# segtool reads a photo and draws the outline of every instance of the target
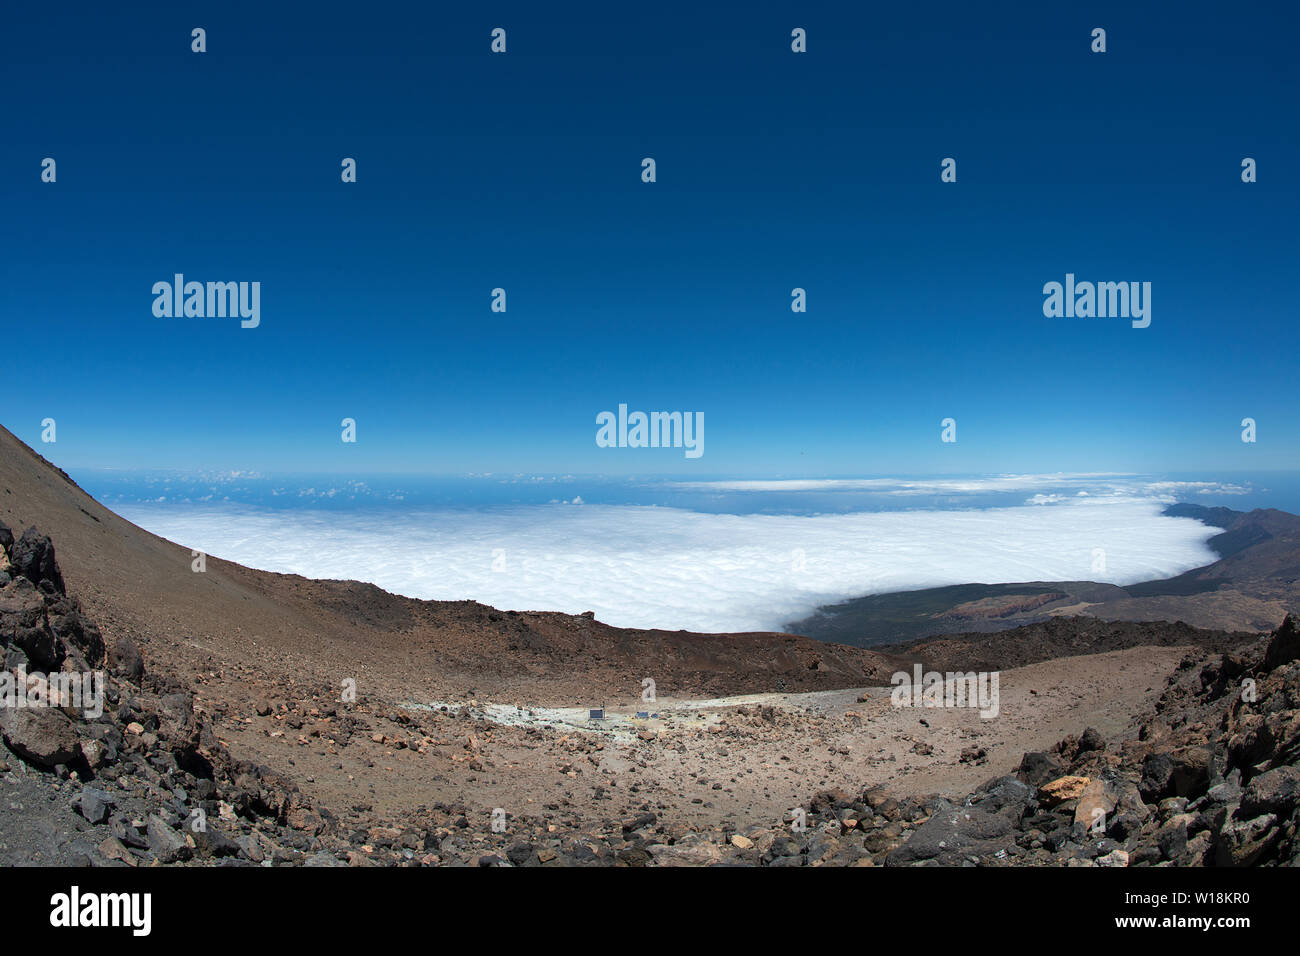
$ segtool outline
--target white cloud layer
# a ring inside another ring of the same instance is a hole
[[[1147,480],[1125,475],[1093,474],[1028,474],[987,477],[908,479],[884,478],[860,479],[788,479],[681,481],[671,483],[675,488],[698,491],[773,492],[841,491],[848,492],[869,492],[900,496],[985,494],[1003,492],[1026,492],[1044,488],[1061,489],[1079,489],[1076,494],[1145,495],[1160,497],[1195,494],[1240,495],[1248,493],[1248,487],[1233,483]]]
[[[805,616],[821,605],[872,593],[972,582],[996,583],[1033,580],[1101,580],[1121,584],[1174,575],[1216,559],[1204,542],[1218,531],[1193,520],[1160,516],[1162,503],[1153,498],[1083,496],[1043,503],[985,510],[880,512],[814,516],[709,514],[663,507],[553,504],[483,511],[279,511],[235,505],[129,505],[118,509],[130,520],[181,545],[257,568],[321,578],[365,580],[406,596],[429,599],[474,599],[502,609],[592,612],[614,625],[707,631],[768,630]],[[1094,571],[1094,549],[1104,550],[1106,572]]]

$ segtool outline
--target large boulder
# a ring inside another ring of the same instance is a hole
[[[910,838],[886,857],[886,865],[894,866],[931,862],[943,865],[959,865],[968,859],[988,857],[1007,850],[1014,844],[1017,833],[1015,825],[1033,794],[1030,788],[1014,776],[992,780],[973,795],[968,806],[957,807],[943,800],[937,802],[929,819],[911,834]]]
[[[1300,766],[1284,765],[1268,771],[1252,779],[1246,787],[1240,803],[1240,815],[1247,818],[1273,814],[1286,818],[1300,801]]]
[[[47,624],[44,596],[25,578],[20,578],[0,588],[0,646],[21,648],[32,670],[48,671],[58,669],[65,655],[62,648]]]
[[[1024,752],[1021,763],[1017,771],[1017,775],[1020,780],[1031,787],[1036,787],[1048,781],[1056,779],[1064,774],[1065,768],[1055,756],[1046,752]]]
[[[29,527],[11,547],[10,560],[17,575],[24,577],[39,587],[43,581],[49,581],[54,590],[61,594],[65,592],[65,586],[56,560],[54,547],[48,536],[40,534],[35,527]]]
[[[1172,782],[1176,796],[1191,798],[1200,797],[1208,788],[1212,774],[1213,762],[1213,754],[1210,747],[1202,745],[1194,745],[1176,749],[1170,753],[1172,764]]]
[[[1092,828],[1100,822],[1104,830],[1110,816],[1118,805],[1119,793],[1113,782],[1100,778],[1092,778],[1084,787],[1075,810],[1074,822],[1082,824],[1087,828]]]
[[[166,864],[189,859],[192,855],[192,851],[182,834],[172,827],[160,815],[154,814],[147,819],[146,830],[149,849],[161,863]]]
[[[1008,848],[1014,843],[1015,833],[1012,822],[1004,815],[971,806],[957,807],[943,801],[937,806],[929,819],[910,835],[909,839],[886,857],[886,866],[906,865],[930,861],[943,865],[959,865],[970,857],[980,858]]]
[[[109,792],[88,786],[73,800],[73,807],[89,822],[96,825],[103,824],[107,822],[116,803],[116,798]]]
[[[104,640],[97,626],[85,613],[80,603],[76,598],[61,596],[47,603],[46,616],[51,630],[56,637],[78,653],[86,665],[97,666],[103,662],[105,654]]]
[[[71,719],[59,709],[1,706],[0,711],[0,737],[13,753],[30,764],[45,769],[52,769],[58,765],[72,762],[80,756],[79,741]]]
[[[1275,755],[1278,745],[1278,740],[1273,727],[1263,714],[1243,710],[1238,716],[1231,720],[1230,725],[1231,735],[1227,742],[1227,758],[1229,765],[1239,767],[1248,767],[1270,759]]]
[[[1249,819],[1228,818],[1217,835],[1215,842],[1216,864],[1220,866],[1243,867],[1257,863],[1274,847],[1280,835],[1277,815],[1268,814]]]
[[[1212,770],[1212,752],[1208,746],[1194,745],[1148,755],[1143,764],[1140,786],[1141,797],[1150,804],[1172,796],[1191,798],[1198,797],[1208,789]]]
[[[1105,739],[1097,729],[1089,726],[1080,737],[1077,750],[1078,754],[1082,754],[1097,751],[1103,751],[1107,748]]]
[[[126,635],[121,635],[118,640],[110,656],[110,665],[115,674],[129,681],[138,685],[143,677],[145,669],[142,653],[135,641]]]
[[[970,800],[971,805],[987,812],[997,812],[1014,821],[1020,818],[1034,791],[1015,776],[1004,776],[987,782],[973,794]]]

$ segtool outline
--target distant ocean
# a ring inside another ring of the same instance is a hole
[[[460,478],[373,476],[83,472],[72,475],[92,494],[132,522],[186,547],[266,570],[369,581],[400,594],[427,599],[472,599],[504,609],[588,612],[613,625],[716,631],[779,629],[828,603],[874,593],[971,582],[1091,579],[1121,584],[1174,575],[1216,559],[1205,543],[1218,529],[1160,513],[1175,500],[1237,509],[1273,507],[1300,513],[1300,473],[1233,475],[1064,475],[682,480],[561,476],[485,475]]]

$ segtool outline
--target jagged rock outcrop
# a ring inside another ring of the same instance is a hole
[[[294,783],[266,768],[232,758],[195,707],[192,692],[164,676],[146,673],[142,651],[129,636],[121,636],[109,654],[100,631],[66,589],[50,540],[31,527],[18,538],[0,523],[0,697],[0,773],[8,773],[10,782],[45,796],[99,831],[66,853],[68,844],[30,846],[11,862],[71,862],[124,865],[213,861],[226,858],[247,862],[304,860],[328,826],[329,814],[309,806]],[[5,822],[6,809],[0,806],[0,834],[11,835],[30,821]],[[11,768],[6,752],[23,765]],[[46,825],[41,831],[67,836]]]
[[[1289,615],[1263,648],[1258,645],[1227,653],[1186,659],[1133,741],[1104,741],[1094,728],[1060,742],[1051,754],[1026,754],[1015,776],[993,781],[958,805],[941,800],[928,802],[929,821],[904,837],[887,853],[888,864],[1150,865],[1209,866],[1300,865],[1300,646],[1294,619]],[[1011,825],[1002,806],[997,817],[987,811],[989,793],[1030,793],[1011,804]]]

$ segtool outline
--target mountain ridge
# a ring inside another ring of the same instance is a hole
[[[872,649],[962,631],[999,632],[1065,615],[1113,621],[1179,621],[1210,630],[1262,632],[1279,626],[1289,608],[1300,604],[1300,517],[1277,509],[1256,509],[1248,512],[1177,503],[1164,511],[1170,516],[1195,518],[1224,530],[1207,541],[1219,556],[1218,560],[1176,576],[1123,586],[1091,581],[1034,581],[992,585],[976,583],[867,596],[823,607],[816,614],[787,626],[790,630],[820,639]],[[966,604],[985,603],[987,614],[964,613]],[[1050,601],[1040,600],[1044,594],[1060,594]]]

